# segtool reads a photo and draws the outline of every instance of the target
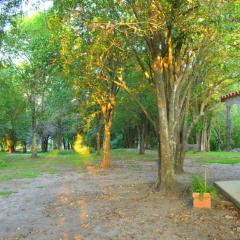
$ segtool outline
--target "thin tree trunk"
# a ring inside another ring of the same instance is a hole
[[[25,140],[23,142],[23,153],[26,153],[27,151],[27,144]]]
[[[109,119],[105,120],[104,123],[104,132],[103,149],[103,153],[101,165],[104,168],[109,168],[110,166],[110,148],[111,132],[112,122],[112,118],[110,115]],[[112,115],[111,112],[110,114]]]
[[[96,136],[96,152],[99,157],[100,153],[100,146],[101,148],[100,143],[100,133],[99,129],[97,129]]]
[[[61,119],[59,122],[58,120],[57,130],[57,134],[56,138],[57,144],[57,150],[61,150],[62,148],[62,124]]]
[[[206,152],[210,151],[210,141],[212,125],[211,122],[211,118],[209,121],[208,117],[205,117],[203,120],[203,126],[200,132],[200,151],[202,152]]]
[[[31,139],[32,137],[31,152],[32,152],[31,155],[32,158],[36,158],[37,157],[37,153],[36,138],[36,115],[35,104],[35,100],[33,104],[32,102],[32,134]]]
[[[69,138],[67,140],[67,149],[70,150],[71,150],[71,146]]]
[[[146,125],[144,122],[139,128],[139,154],[144,154],[145,152],[145,147],[146,141],[145,143],[146,138],[145,140],[146,136]]]
[[[67,150],[67,146],[65,138],[63,136],[62,141],[64,150]]]
[[[125,137],[126,147],[129,148],[135,148],[135,133],[134,129],[128,127],[129,128],[125,128],[123,131]]]
[[[41,148],[42,152],[47,152],[48,150],[48,142],[49,136],[42,136],[41,141]]]
[[[145,131],[145,149],[149,149],[150,147],[150,143],[151,137],[150,133],[152,132],[150,132],[151,128],[150,130],[150,125],[149,121],[147,121]]]

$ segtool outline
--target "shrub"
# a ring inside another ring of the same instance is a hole
[[[209,193],[213,196],[211,197],[215,197],[217,193],[216,188],[215,188],[212,186],[208,185],[207,180],[208,179],[204,179],[199,176],[195,175],[194,174],[192,181],[192,192],[195,192],[200,193],[201,197],[202,195],[203,197],[204,193]]]

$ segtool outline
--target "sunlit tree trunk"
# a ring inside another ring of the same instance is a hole
[[[14,140],[9,136],[8,136],[5,141],[6,147],[6,151],[9,153],[14,153],[15,151],[15,147]]]
[[[111,137],[110,139],[111,131],[111,122],[106,122],[104,126],[104,132],[103,149],[102,166],[104,168],[109,168],[110,166],[110,143]]]
[[[188,65],[185,66],[185,70],[183,70],[178,66],[181,61],[177,56],[173,56],[171,33],[171,27],[169,27],[164,35],[160,36],[158,34],[154,35],[152,41],[149,43],[152,54],[152,60],[153,82],[155,88],[156,94],[158,115],[157,124],[159,142],[159,167],[158,180],[156,185],[160,190],[167,191],[173,188],[175,181],[175,169],[176,153],[180,147],[180,134],[183,126],[183,122],[186,115],[187,110],[185,107],[188,101],[188,94],[190,90],[191,82],[188,77],[189,76]],[[162,44],[162,49],[158,48]]]
[[[103,149],[103,153],[102,157],[101,166],[104,168],[109,168],[110,166],[110,149],[111,133],[112,123],[113,111],[115,106],[115,102],[117,90],[117,86],[116,86],[113,84],[110,92],[106,102],[104,102],[101,106],[101,110],[103,115],[104,123],[104,130]]]
[[[105,110],[103,108],[104,124],[104,131],[103,148],[103,153],[101,165],[104,168],[109,168],[110,166],[110,145],[111,137],[112,119],[112,111],[113,109],[111,107]]]

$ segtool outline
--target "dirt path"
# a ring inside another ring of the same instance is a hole
[[[115,161],[111,171],[103,171],[84,173],[66,170],[58,175],[43,175],[35,179],[29,179],[0,183],[0,189],[9,189],[18,192],[7,198],[0,197],[0,239],[21,239],[44,240],[55,240],[59,239],[68,240],[119,240],[139,239],[150,240],[173,240],[184,239],[203,240],[207,239],[228,240],[240,240],[240,215],[230,203],[222,199],[217,199],[213,210],[192,210],[190,194],[184,190],[191,174],[185,174],[177,178],[181,182],[175,194],[165,195],[161,193],[155,193],[151,191],[151,186],[156,177],[156,162],[127,162],[125,161]],[[221,176],[226,178],[237,177],[230,174],[236,175],[240,165],[230,166],[213,164],[209,170],[211,180],[217,179]],[[202,169],[200,164],[188,159],[185,165],[186,172],[194,172],[197,166]]]

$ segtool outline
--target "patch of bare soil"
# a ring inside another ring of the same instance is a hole
[[[18,180],[0,184],[0,189],[10,189],[18,192],[7,198],[0,197],[0,239],[15,239],[54,240],[59,239],[68,240],[127,240],[131,239],[164,240],[186,239],[201,240],[213,239],[220,240],[240,240],[240,215],[231,203],[221,198],[216,199],[212,210],[197,210],[192,208],[191,197],[187,189],[190,173],[178,177],[179,182],[175,193],[165,194],[152,191],[152,185],[156,177],[156,162],[137,162],[115,161],[111,170],[107,171],[91,171],[87,173],[66,170],[59,175],[45,175],[33,180]],[[186,172],[195,172],[195,163],[191,160],[187,160],[185,167]],[[217,167],[213,170],[218,171]],[[201,166],[197,165],[201,170]]]

